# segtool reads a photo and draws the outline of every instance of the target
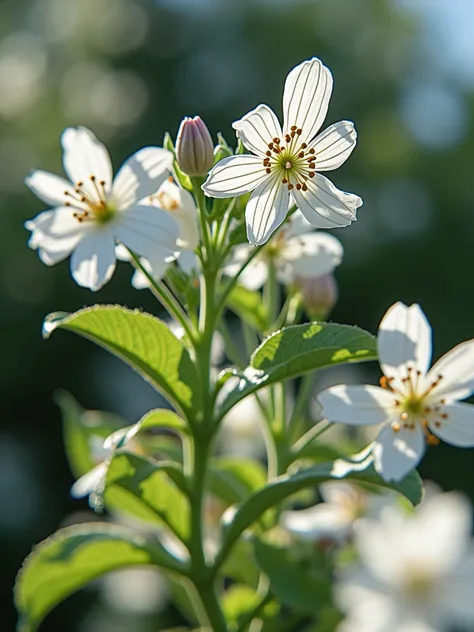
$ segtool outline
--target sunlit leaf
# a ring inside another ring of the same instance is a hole
[[[174,336],[166,324],[155,317],[137,310],[131,310],[116,306],[103,306],[98,305],[78,311],[74,314],[56,313],[50,314],[45,320],[43,331],[46,338],[58,328],[72,331],[98,344],[123,360],[137,371],[175,405],[190,413],[193,408],[193,389],[199,380],[195,368],[183,343]]]
[[[252,355],[249,366],[240,375],[240,384],[227,398],[222,405],[221,416],[225,415],[237,401],[261,388],[282,380],[294,378],[307,372],[342,364],[373,360],[377,359],[377,349],[375,337],[358,327],[338,324],[316,322],[307,324],[286,327],[267,337]]]
[[[15,600],[19,615],[18,632],[34,632],[51,609],[74,592],[85,586],[89,582],[110,571],[136,565],[153,565],[179,573],[183,572],[185,567],[162,547],[156,539],[150,540],[128,528],[104,523],[94,523],[75,526],[61,530],[37,546],[26,560],[18,575],[15,590]]]

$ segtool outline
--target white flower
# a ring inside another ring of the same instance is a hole
[[[332,228],[346,226],[356,220],[356,209],[363,204],[358,196],[340,191],[327,178],[316,172],[333,170],[342,165],[356,146],[356,133],[352,122],[342,121],[332,125],[315,138],[326,116],[332,91],[332,75],[319,59],[313,58],[294,68],[287,77],[283,97],[283,131],[274,112],[266,105],[260,105],[232,125],[241,141],[254,154],[236,155],[223,159],[214,166],[202,188],[207,196],[225,198],[253,192],[246,206],[246,223],[249,242],[255,245],[263,244],[284,220],[289,209],[290,193],[308,221],[317,228]]]
[[[198,267],[194,251],[199,243],[199,234],[197,220],[197,208],[193,196],[186,190],[176,185],[170,176],[161,186],[157,192],[141,201],[141,204],[154,207],[169,212],[179,227],[179,236],[176,241],[176,249],[179,253],[177,261],[182,269],[189,274]],[[141,263],[155,280],[159,280],[163,277],[170,262],[174,261],[176,257],[164,256],[158,249],[151,259],[140,258]],[[132,278],[132,285],[137,289],[144,289],[150,286],[148,279],[141,270],[136,270]],[[118,246],[116,252],[117,258],[124,260],[129,260],[128,251]]]
[[[336,588],[336,601],[348,618],[337,628],[339,632],[444,632],[453,628],[474,630],[474,601],[472,597],[472,588],[474,581],[474,553],[470,537],[471,529],[471,508],[464,498],[454,493],[437,495],[425,501],[417,512],[411,515],[395,506],[385,509],[379,521],[359,521],[355,528],[355,542],[360,558],[360,563],[344,572]]]
[[[469,396],[474,390],[474,340],[467,341],[454,348],[429,368],[432,353],[431,328],[419,306],[415,304],[409,307],[399,301],[387,311],[380,325],[378,337],[378,354],[384,375],[381,379],[381,387],[337,385],[320,393],[317,398],[322,406],[322,415],[332,422],[341,422],[353,425],[367,425],[384,424],[373,446],[375,467],[385,480],[399,480],[418,464],[424,452],[426,443],[435,445],[438,441],[435,435],[450,444],[462,447],[474,446],[474,406],[457,401]]]
[[[35,171],[26,180],[27,186],[41,199],[52,207],[24,225],[32,232],[29,243],[30,248],[38,249],[41,260],[48,265],[54,265],[72,253],[71,262],[72,275],[78,284],[96,291],[112,277],[116,262],[115,245],[120,242],[142,256],[149,257],[160,251],[160,256],[174,256],[178,234],[178,227],[168,214],[143,205],[139,201],[154,192],[167,176],[172,165],[172,154],[166,150],[155,147],[147,147],[139,151],[124,163],[114,179],[109,155],[106,149],[87,128],[66,128],[61,140],[64,152],[64,168],[71,182],[58,176],[42,171]]]
[[[313,226],[307,222],[301,212],[296,211],[279,231],[275,238],[254,258],[241,274],[239,278],[240,283],[251,290],[260,288],[268,278],[268,266],[270,259],[274,262],[278,279],[281,283],[288,284],[294,282],[297,277],[308,278],[316,278],[330,273],[341,263],[343,254],[343,247],[337,238],[326,233],[318,232],[313,232]],[[231,261],[224,268],[224,272],[230,276],[234,276],[251,254],[253,248],[246,244],[235,246]]]
[[[371,494],[352,484],[339,481],[331,481],[321,485],[319,489],[323,502],[304,510],[282,512],[281,523],[284,528],[295,536],[303,540],[312,541],[329,540],[337,542],[342,542],[352,535],[353,528],[357,521],[365,516],[375,517],[387,504],[393,502],[394,496],[391,492],[380,494]]]

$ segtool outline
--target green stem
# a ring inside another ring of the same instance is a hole
[[[272,601],[273,597],[269,592],[266,592],[261,598],[257,605],[246,615],[242,618],[236,632],[244,632],[254,619],[258,617],[267,604]]]
[[[256,256],[258,255],[262,248],[262,246],[259,246],[254,249],[249,257],[242,265],[237,272],[228,282],[222,294],[221,295],[217,305],[217,312],[219,315],[224,308],[228,297],[234,288],[239,278],[242,273]]]
[[[291,451],[293,456],[293,460],[297,458],[300,453],[305,449],[305,447],[331,427],[331,423],[325,419],[319,423],[314,426],[303,435],[293,446]]]
[[[207,471],[207,466],[211,451],[212,437],[204,433],[195,433],[193,444],[193,457],[191,484],[192,482],[192,491],[190,500],[191,518],[191,532],[189,542],[189,547],[191,559],[191,565],[190,576],[198,594],[212,630],[216,632],[227,632],[227,626],[216,592],[212,568],[208,566],[205,558],[203,521],[204,505]]]
[[[211,241],[212,239],[208,221],[208,216],[206,204],[206,199],[201,187],[203,181],[202,178],[194,177],[191,180],[193,187],[193,192],[198,205],[198,216],[200,229],[202,240],[205,250],[205,258],[207,262],[212,262],[213,258],[213,249]]]
[[[195,340],[195,333],[192,324],[183,308],[172,293],[162,281],[157,281],[142,264],[139,258],[134,252],[127,248],[132,260],[134,267],[140,270],[146,277],[150,285],[150,289],[154,295],[166,309],[170,315],[176,319],[182,326],[191,342]]]
[[[291,442],[296,441],[298,437],[298,430],[301,424],[302,417],[308,404],[308,401],[312,391],[314,379],[314,374],[309,373],[301,379],[292,413],[288,426],[288,433]]]

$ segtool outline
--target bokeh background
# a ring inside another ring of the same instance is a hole
[[[292,66],[316,54],[331,68],[336,82],[327,123],[346,118],[356,121],[360,141],[351,159],[333,177],[338,187],[359,193],[365,201],[357,223],[336,233],[346,248],[345,260],[337,273],[341,296],[332,319],[357,324],[374,332],[386,308],[397,300],[420,303],[433,324],[437,357],[461,340],[474,337],[474,301],[471,284],[474,261],[474,7],[471,0],[125,0],[1,0],[0,9],[0,321],[1,352],[0,501],[1,574],[0,602],[3,630],[13,629],[15,619],[11,592],[15,572],[33,545],[67,522],[73,512],[86,512],[86,502],[72,501],[68,491],[73,480],[64,455],[59,412],[52,397],[58,387],[71,391],[85,408],[110,409],[132,422],[156,401],[156,395],[129,370],[85,341],[60,332],[47,342],[40,337],[43,317],[52,310],[72,311],[96,301],[115,302],[157,311],[151,297],[130,287],[131,270],[123,263],[108,286],[96,295],[73,284],[66,263],[47,269],[28,248],[24,222],[44,208],[25,188],[22,180],[32,167],[61,172],[60,134],[67,125],[87,124],[109,146],[116,167],[139,146],[161,143],[166,129],[174,136],[183,115],[202,115],[214,135],[220,131],[233,143],[232,122],[263,101],[279,111],[284,78]],[[113,590],[107,604],[88,593],[72,598],[49,618],[44,630],[111,631],[156,629],[156,619],[142,619],[139,628],[118,609]],[[474,452],[441,446],[430,450],[421,467],[422,474],[449,489],[457,486],[474,498]],[[130,593],[136,581],[130,577],[125,584]]]

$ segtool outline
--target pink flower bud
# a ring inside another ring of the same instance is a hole
[[[338,290],[336,281],[332,274],[328,274],[318,277],[297,277],[295,281],[296,286],[301,293],[303,303],[308,314],[312,318],[318,320],[324,320],[328,315],[336,303],[338,298]]]
[[[213,164],[214,158],[214,150],[212,138],[207,127],[200,117],[197,116],[193,118],[185,117],[182,121],[178,133],[176,144],[176,156],[180,169],[186,174],[190,176],[205,176]]]

